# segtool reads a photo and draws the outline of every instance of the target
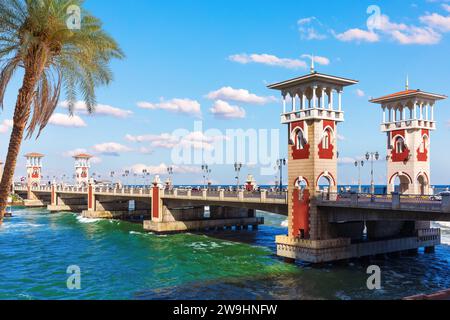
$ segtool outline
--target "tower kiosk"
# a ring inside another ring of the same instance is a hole
[[[75,182],[77,186],[82,187],[87,187],[89,184],[89,178],[90,160],[92,156],[88,154],[79,154],[74,156],[75,162]]]
[[[37,153],[29,153],[25,155],[25,157],[27,161],[26,165],[27,173],[27,186],[30,187],[36,187],[40,186],[41,182],[42,172],[42,160],[44,156],[44,155]]]
[[[406,90],[378,98],[369,101],[381,105],[383,112],[381,131],[387,135],[387,188],[388,194],[395,191],[403,194],[426,195],[432,194],[430,168],[430,133],[436,129],[435,113],[434,109],[437,101],[446,99],[446,96],[418,90],[410,90],[407,79]]]

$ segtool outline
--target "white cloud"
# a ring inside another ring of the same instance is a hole
[[[297,22],[301,39],[304,40],[322,40],[327,38],[324,28],[323,24],[315,17],[308,17],[300,19]]]
[[[337,140],[342,141],[346,140],[345,139],[345,137],[343,135],[337,134]]]
[[[206,97],[211,100],[224,100],[228,101],[229,100],[246,103],[263,105],[272,102],[277,101],[277,99],[272,96],[268,97],[264,97],[251,93],[247,90],[243,89],[235,89],[231,87],[227,86],[228,87],[223,87],[215,91],[209,93]]]
[[[321,65],[328,65],[330,64],[330,60],[326,57],[316,56],[314,56],[314,62]],[[303,54],[302,57],[303,58],[313,59],[312,58],[312,56],[307,54]]]
[[[159,109],[169,111],[175,113],[181,113],[190,115],[195,116],[201,116],[201,107],[199,102],[194,100],[188,99],[174,99],[166,101],[162,99],[159,103],[142,102],[138,102],[138,107],[145,109],[155,110]]]
[[[8,120],[2,120],[4,121],[0,123],[0,134],[3,134],[8,132],[13,126],[13,120],[12,120],[6,119]]]
[[[425,24],[430,27],[437,29],[443,32],[450,32],[450,16],[443,16],[439,14],[435,13],[434,13],[420,17],[421,22]]]
[[[229,56],[229,60],[239,63],[244,64],[255,63],[267,65],[272,66],[282,67],[290,69],[297,69],[301,68],[303,69],[307,68],[307,65],[303,60],[284,58],[280,58],[274,55],[264,54],[247,54],[238,54]]]
[[[128,134],[125,137],[125,139],[131,142],[143,143],[148,142],[155,148],[172,149],[177,147],[180,148],[189,148],[209,150],[214,150],[214,143],[219,140],[224,140],[227,138],[223,136],[207,136],[202,132],[198,131],[194,131],[182,136],[182,137],[171,134],[165,133],[158,135],[143,135],[135,136]]]
[[[140,148],[139,148],[138,152],[142,154],[149,155],[153,154],[154,152],[154,150],[146,147],[142,147]]]
[[[365,96],[365,92],[364,91],[360,89],[356,89],[355,92],[358,97],[363,97]]]
[[[134,113],[131,111],[122,109],[108,105],[102,104],[97,104],[92,115],[96,115],[111,116],[117,118],[126,118],[132,115]],[[84,101],[76,101],[74,108],[74,113],[78,113],[86,115],[88,112]],[[69,105],[67,101],[60,102],[60,106],[64,108],[68,108],[68,104]]]
[[[65,157],[74,157],[75,155],[88,153],[88,151],[86,149],[82,148],[78,148],[76,149],[64,152],[63,155]]]
[[[54,113],[50,118],[48,123],[56,126],[69,127],[78,128],[82,127],[86,127],[87,125],[84,120],[80,117],[76,115],[71,116],[67,114],[58,113]]]
[[[421,27],[399,23],[391,22],[389,16],[385,15],[380,15],[378,19],[375,19],[368,24],[371,30],[351,29],[339,34],[335,34],[335,36],[338,40],[347,42],[351,41],[362,42],[376,42],[380,41],[380,33],[386,35],[392,40],[404,45],[417,44],[424,45],[438,44],[443,36],[430,27],[440,25],[440,27],[446,27],[446,22],[440,17],[430,15],[421,17],[420,21],[429,25]]]
[[[64,157],[68,157],[71,158],[79,154],[84,154],[89,153],[87,149],[82,148],[78,148],[76,149],[67,151],[62,154]],[[90,160],[90,163],[93,164],[97,164],[102,162],[102,160],[101,158],[97,156],[93,156]]]
[[[442,4],[442,7],[445,11],[450,12],[450,5],[446,4]]]
[[[363,30],[356,28],[352,29],[350,29],[342,33],[338,34],[335,35],[336,38],[341,41],[346,42],[354,41],[359,42],[377,42],[379,41],[379,37],[376,33],[369,31]]]
[[[128,152],[132,151],[132,149],[128,147],[118,143],[112,142],[107,142],[109,143],[104,143],[95,145],[91,148],[95,151],[95,153],[106,155],[115,156],[119,156],[121,152],[122,153]]]
[[[216,117],[222,119],[230,119],[245,118],[246,114],[246,111],[242,108],[238,106],[230,105],[229,103],[222,100],[217,100],[214,104],[210,111]]]
[[[138,174],[142,174],[145,169],[150,175],[160,175],[167,174],[167,170],[168,166],[166,164],[162,163],[162,164],[155,166],[151,166],[143,164],[136,164],[128,168],[124,169],[129,170],[133,173]],[[173,172],[179,174],[196,173],[200,173],[201,169],[197,167],[189,166],[179,166],[173,165],[175,166],[170,166],[173,168]]]

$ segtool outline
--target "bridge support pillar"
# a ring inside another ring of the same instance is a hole
[[[88,186],[88,211],[96,211],[96,205],[95,192],[95,188],[92,182],[90,182]]]

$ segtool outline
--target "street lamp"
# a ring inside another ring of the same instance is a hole
[[[364,165],[364,161],[355,161],[355,167],[359,168],[358,169],[358,193],[362,194],[361,174],[361,169]]]
[[[279,172],[280,179],[279,180],[279,187],[281,193],[283,189],[283,178],[282,176],[283,166],[286,166],[287,162],[286,159],[278,159],[277,161],[277,165]]]
[[[207,184],[206,180],[208,179],[209,181],[209,175],[211,172],[211,170],[208,165],[202,165],[202,169],[204,182],[204,189],[206,189],[206,184]]]
[[[234,170],[235,168],[236,175],[235,180],[236,178],[236,185],[238,191],[239,188],[239,178],[242,167],[243,169],[243,164],[241,163],[236,162],[234,165]]]
[[[173,176],[174,172],[174,170],[172,166],[171,166],[167,168],[167,172],[169,176],[169,181],[172,186],[173,184],[173,179],[170,177]]]
[[[380,156],[379,152],[367,152],[366,155],[366,160],[369,161],[370,159],[371,163],[371,194],[374,195],[375,193],[374,173],[374,160],[377,161],[378,161]]]

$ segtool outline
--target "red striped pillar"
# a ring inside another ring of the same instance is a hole
[[[302,237],[306,239],[309,238],[310,232],[310,193],[308,189],[302,191],[298,188],[293,189],[293,200],[292,217],[293,221],[291,233],[293,237]]]
[[[95,211],[95,200],[94,187],[92,183],[89,183],[88,188],[88,211]]]
[[[155,182],[153,183],[152,192],[151,207],[152,221],[162,221],[161,206],[161,191],[158,185],[159,184]]]
[[[54,184],[52,184],[51,187],[51,204],[52,206],[56,206],[57,204],[57,199],[56,188]]]

